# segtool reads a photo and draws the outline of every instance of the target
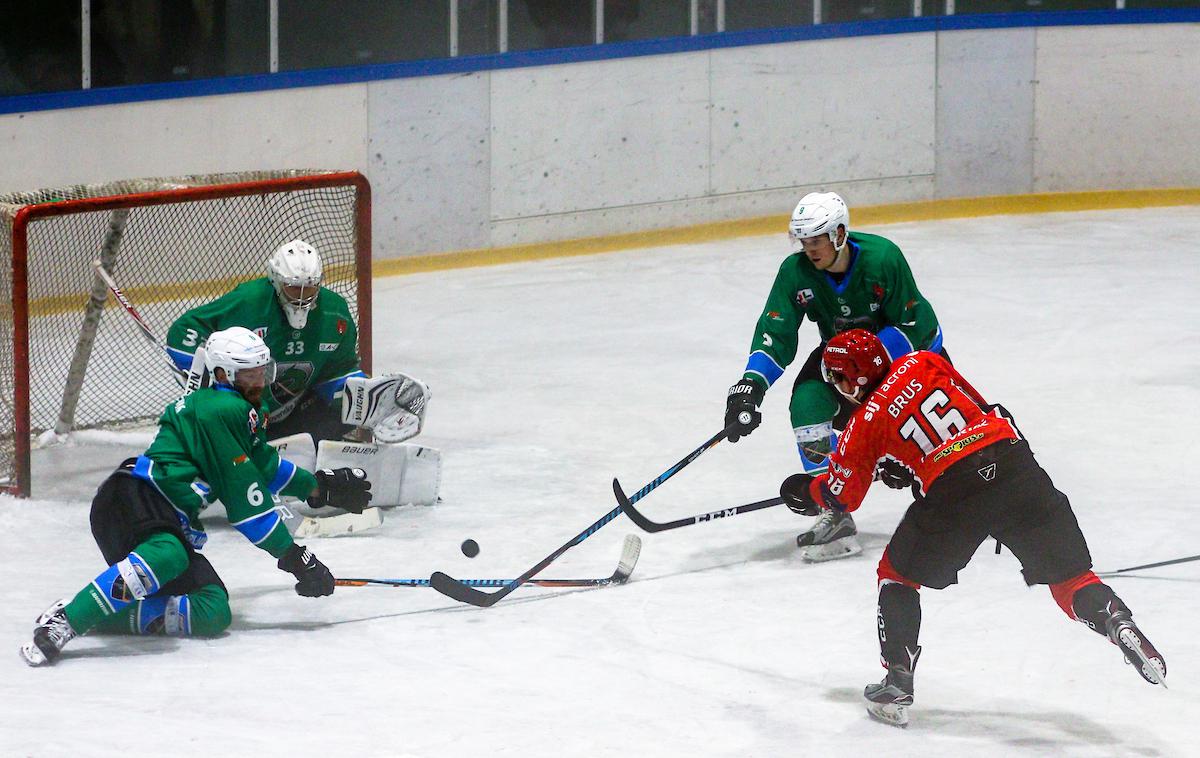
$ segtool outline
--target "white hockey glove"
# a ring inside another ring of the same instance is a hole
[[[343,392],[342,419],[344,423],[372,430],[377,441],[388,443],[401,442],[417,435],[422,428],[426,406],[431,395],[428,387],[421,381],[401,373],[394,373],[375,377],[352,377],[347,379]]]

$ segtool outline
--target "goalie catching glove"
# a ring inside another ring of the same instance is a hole
[[[426,407],[431,395],[428,387],[421,381],[400,373],[373,377],[351,377],[347,379],[343,391],[342,422],[373,431],[375,440],[384,443],[398,443],[415,436],[421,431]]]
[[[335,469],[324,469],[314,472],[318,482],[318,491],[307,499],[308,505],[313,508],[319,508],[329,506],[343,509],[353,513],[362,513],[372,500],[371,485],[364,469],[344,467]]]
[[[277,567],[292,574],[298,581],[294,588],[297,594],[306,597],[317,597],[331,595],[335,588],[335,580],[329,569],[307,548],[294,543],[277,562]]]

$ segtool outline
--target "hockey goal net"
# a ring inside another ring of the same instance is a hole
[[[111,427],[154,419],[181,391],[158,349],[146,341],[133,322],[109,298],[91,263],[100,259],[161,340],[169,326],[183,311],[219,296],[241,282],[265,275],[265,260],[278,245],[295,238],[305,239],[323,255],[326,286],[345,296],[357,320],[360,352],[365,370],[370,367],[370,188],[360,173],[294,170],[141,179],[0,195],[0,256],[11,262],[0,273],[0,490],[26,496],[31,493],[30,452],[34,436],[52,431]]]

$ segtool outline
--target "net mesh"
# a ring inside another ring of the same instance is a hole
[[[265,259],[279,245],[296,238],[305,239],[323,255],[326,286],[344,296],[357,320],[356,224],[357,188],[352,184],[316,188],[280,190],[142,206],[132,199],[112,268],[114,278],[159,338],[164,340],[169,325],[186,310],[217,297],[239,283],[265,275]],[[54,428],[62,404],[68,373],[95,278],[90,263],[99,257],[114,217],[113,209],[37,217],[27,225],[28,260],[30,415],[33,434]],[[156,417],[181,391],[164,363],[163,353],[146,340],[132,320],[110,299],[101,317],[74,416],[74,428],[106,427]],[[0,257],[12,261],[14,216],[23,206],[62,201],[318,175],[329,172],[285,171],[146,179],[0,195]],[[12,265],[3,265],[0,278],[0,382],[0,485],[16,475]]]

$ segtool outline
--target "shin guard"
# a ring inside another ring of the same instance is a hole
[[[912,587],[886,579],[880,585],[877,612],[877,630],[881,653],[881,662],[885,668],[903,671],[911,675],[920,652],[918,641],[921,618],[919,592]]]

